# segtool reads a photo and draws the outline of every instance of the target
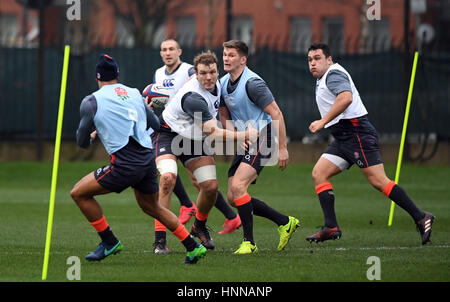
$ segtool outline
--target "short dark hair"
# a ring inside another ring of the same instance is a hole
[[[217,57],[214,53],[209,50],[205,52],[203,52],[201,53],[194,58],[193,62],[195,71],[197,71],[197,68],[198,64],[202,64],[207,65],[216,64],[218,67],[218,61]]]
[[[331,55],[330,49],[328,45],[324,43],[314,43],[308,48],[308,52],[312,50],[316,50],[321,49],[323,52],[326,58],[330,57]]]
[[[223,47],[226,48],[232,48],[236,49],[241,56],[243,56],[248,57],[249,51],[249,49],[245,42],[238,40],[230,40],[228,41],[223,43]]]

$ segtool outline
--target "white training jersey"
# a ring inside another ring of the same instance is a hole
[[[361,99],[358,91],[350,75],[342,66],[337,63],[330,66],[323,76],[319,79],[317,79],[316,86],[316,100],[321,117],[324,117],[332,107],[337,96],[331,92],[328,88],[326,84],[326,80],[328,73],[332,70],[337,70],[341,71],[345,73],[349,79],[351,86],[353,101],[344,111],[331,121],[325,125],[325,129],[337,123],[342,119],[350,119],[360,117],[368,113]]]
[[[201,116],[196,117],[195,113],[193,118],[183,110],[181,101],[184,95],[190,92],[198,93],[207,102],[208,110],[213,118],[217,118],[218,109],[218,105],[220,102],[221,88],[219,80],[216,83],[217,95],[214,95],[210,92],[202,87],[194,74],[173,97],[171,102],[167,104],[162,114],[164,121],[168,124],[171,129],[184,137],[194,140],[202,140],[205,136],[201,129],[203,121]]]
[[[165,65],[156,70],[154,76],[154,83],[161,85],[169,91],[169,97],[169,103],[171,99],[184,84],[186,83],[190,76],[188,71],[194,66],[183,61],[178,68],[172,73],[168,74]]]

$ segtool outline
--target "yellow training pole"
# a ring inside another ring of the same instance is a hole
[[[395,183],[398,183],[399,179],[402,160],[403,154],[404,145],[408,122],[410,107],[411,102],[414,83],[418,59],[418,53],[416,50],[415,54],[413,64],[411,77],[406,108],[405,113],[402,133],[400,147],[397,164],[395,179]],[[396,204],[392,201],[391,202],[390,213],[389,217],[388,226],[392,225],[394,209]]]
[[[55,197],[59,159],[60,148],[63,119],[65,98],[69,58],[70,50],[70,46],[66,44],[64,54],[64,59],[61,85],[60,96],[58,113],[57,128],[55,143],[54,157],[53,166],[51,187],[50,200],[48,219],[46,239],[44,258],[43,268],[42,275],[42,280],[46,280],[47,276],[49,257],[51,237],[53,220]]]

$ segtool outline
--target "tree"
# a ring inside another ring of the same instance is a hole
[[[174,0],[130,0],[126,1],[116,0],[107,0],[113,8],[116,18],[122,18],[128,26],[128,31],[134,40],[134,47],[151,45],[159,28],[165,23],[167,17],[176,14],[184,9],[196,1]]]

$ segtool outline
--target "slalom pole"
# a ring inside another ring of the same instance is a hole
[[[395,183],[398,184],[399,180],[403,154],[405,140],[408,122],[411,102],[416,71],[419,53],[416,50],[414,57],[413,65],[412,70],[409,89],[406,108],[405,113],[402,133],[399,152],[396,171],[395,179]],[[392,225],[395,203],[391,201],[390,213],[389,215],[388,226]]]
[[[68,68],[70,49],[70,45],[65,46],[61,86],[59,104],[57,125],[53,165],[51,188],[49,206],[48,220],[46,238],[43,267],[42,274],[42,280],[46,280],[47,277],[51,239],[54,211],[55,197],[59,159],[60,148],[64,109],[66,90]]]

